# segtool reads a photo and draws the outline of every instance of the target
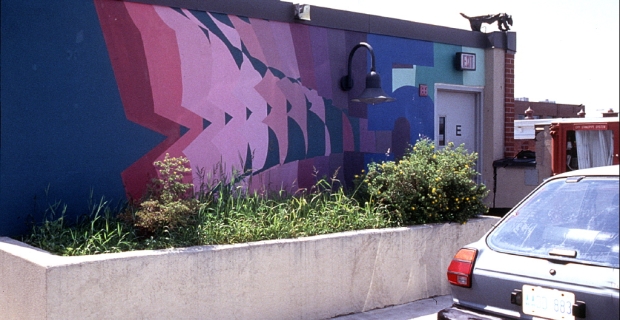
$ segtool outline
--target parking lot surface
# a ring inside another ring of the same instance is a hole
[[[332,318],[334,320],[409,320],[415,319],[420,320],[435,320],[437,312],[452,305],[452,295],[445,295],[416,301],[401,305],[393,306],[380,309],[372,310],[365,312],[341,316]]]

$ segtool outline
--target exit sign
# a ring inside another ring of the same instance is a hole
[[[466,70],[471,71],[476,70],[476,56],[474,53],[458,52],[456,54],[455,61],[455,65],[456,69],[461,71]]]

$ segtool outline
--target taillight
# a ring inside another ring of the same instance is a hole
[[[465,248],[461,248],[456,254],[452,260],[448,268],[447,274],[448,280],[451,284],[458,286],[467,287],[467,288],[471,287],[471,280],[473,268],[477,253],[477,249]]]

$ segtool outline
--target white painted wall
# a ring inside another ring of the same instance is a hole
[[[339,315],[365,311],[451,293],[445,273],[452,256],[460,247],[478,239],[497,222],[497,218],[483,217],[464,224],[437,224],[400,228],[357,231],[296,239],[278,240],[232,245],[194,247],[181,249],[130,252],[78,257],[58,257],[9,238],[0,238],[0,318],[5,319],[324,319]]]

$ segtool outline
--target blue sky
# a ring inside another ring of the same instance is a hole
[[[619,100],[619,0],[469,0],[437,0],[429,1],[407,0],[306,0],[297,2],[324,7],[370,14],[461,29],[470,30],[469,21],[460,16],[461,12],[469,16],[503,13],[511,14],[514,22],[511,31],[517,32],[517,53],[515,57],[515,98],[527,97],[532,101],[543,101],[547,99],[558,103],[585,104],[588,116],[597,116],[611,107],[618,112]],[[483,32],[497,31],[497,24],[487,25]]]

